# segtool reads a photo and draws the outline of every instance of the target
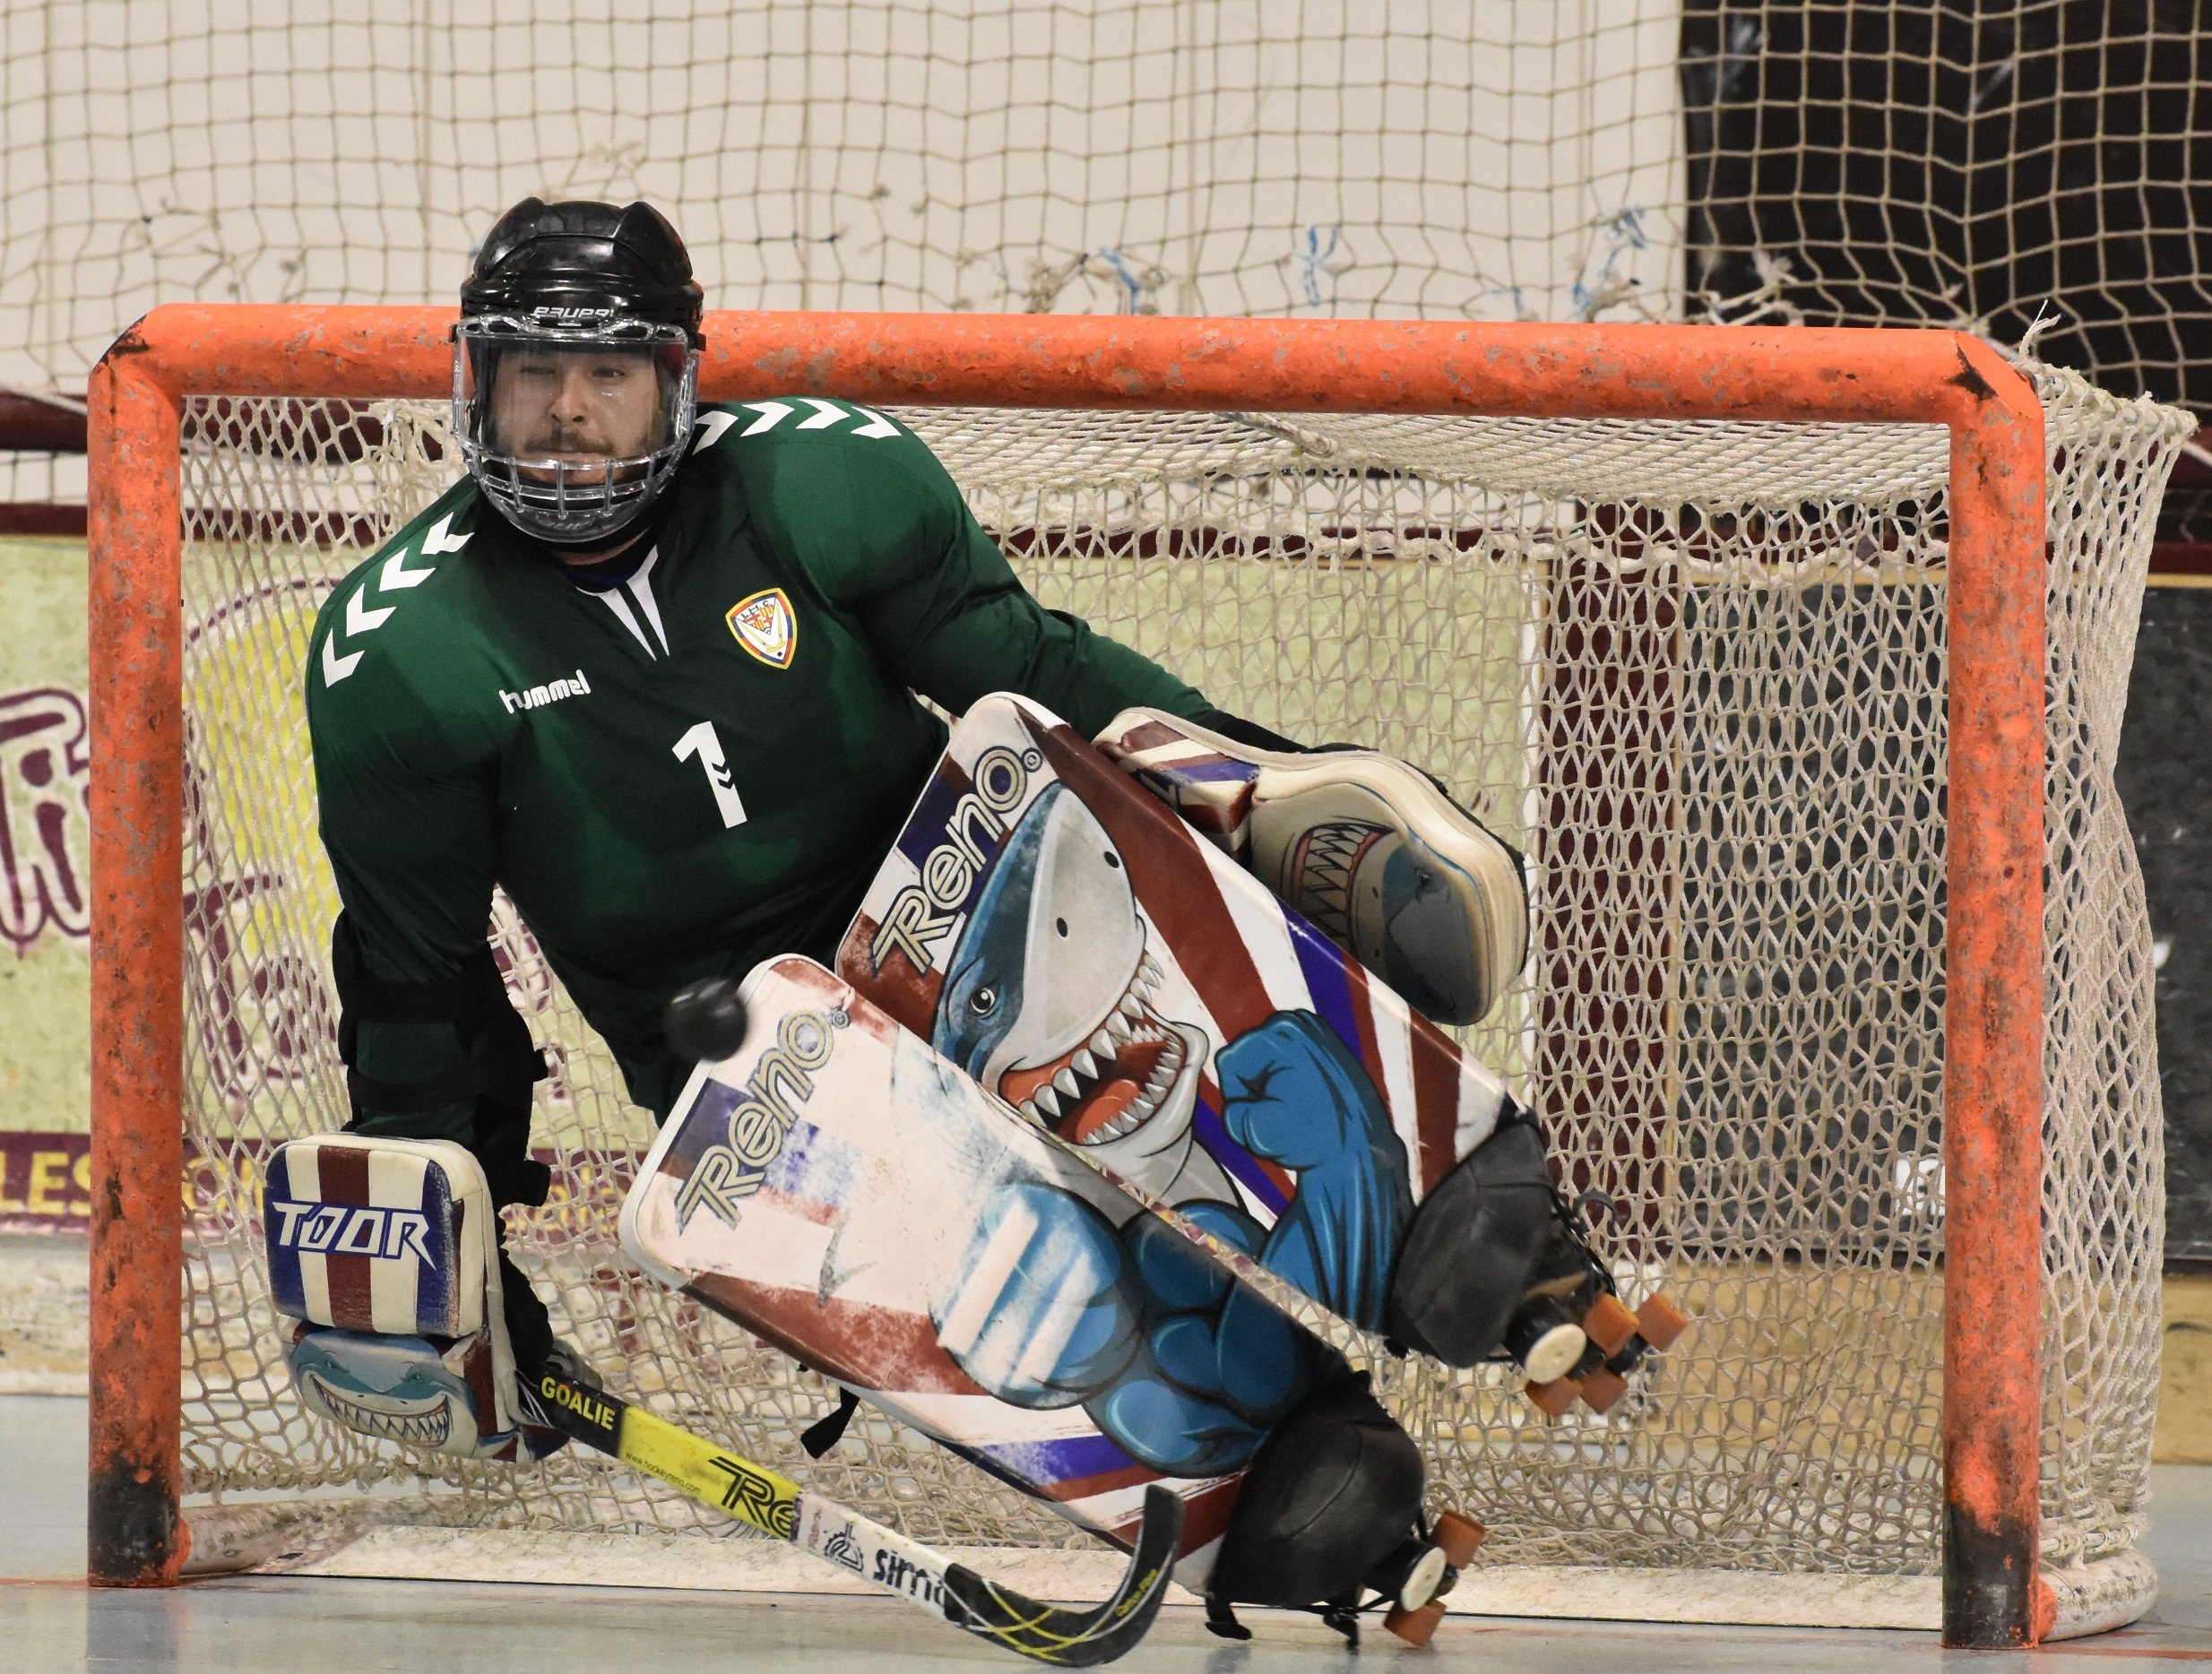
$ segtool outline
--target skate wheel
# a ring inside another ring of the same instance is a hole
[[[1445,1616],[1445,1607],[1439,1602],[1430,1602],[1416,1609],[1393,1609],[1385,1616],[1383,1624],[1386,1629],[1410,1645],[1419,1647],[1428,1644]]]
[[[1579,1385],[1573,1379],[1560,1378],[1540,1384],[1533,1382],[1525,1385],[1525,1393],[1533,1403],[1544,1412],[1554,1417],[1563,1416],[1572,1409],[1580,1394]]]
[[[1603,1412],[1611,1409],[1627,1392],[1629,1386],[1625,1380],[1608,1368],[1602,1367],[1579,1380],[1582,1397],[1594,1411]]]
[[[1640,1321],[1615,1296],[1608,1292],[1601,1294],[1581,1322],[1582,1330],[1608,1359],[1619,1353],[1638,1329]]]
[[[1663,1351],[1672,1345],[1692,1323],[1690,1318],[1662,1296],[1655,1294],[1646,1299],[1637,1311],[1637,1330],[1654,1350]]]
[[[1571,1373],[1585,1353],[1588,1340],[1581,1327],[1564,1323],[1544,1333],[1528,1350],[1522,1364],[1530,1382],[1542,1384],[1557,1381]]]
[[[1439,1547],[1432,1544],[1423,1549],[1397,1591],[1396,1604],[1400,1609],[1416,1609],[1434,1601],[1444,1590],[1450,1572],[1446,1555]]]
[[[1441,1549],[1449,1566],[1456,1570],[1464,1569],[1486,1536],[1484,1525],[1456,1513],[1447,1512],[1438,1515],[1431,1531],[1431,1540]]]

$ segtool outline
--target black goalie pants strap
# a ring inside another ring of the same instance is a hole
[[[859,1398],[851,1389],[840,1385],[836,1407],[801,1432],[799,1443],[810,1457],[819,1459],[834,1447],[845,1432],[859,1404]]]

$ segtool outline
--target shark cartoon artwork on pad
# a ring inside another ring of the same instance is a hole
[[[930,1043],[979,1082],[1150,1195],[1190,1212],[1204,1204],[1211,1228],[1350,1320],[1378,1329],[1389,1259],[1412,1208],[1404,1150],[1370,1077],[1310,1009],[1282,1009],[1214,1050],[1206,1029],[1178,1016],[1161,995],[1166,971],[1150,953],[1126,861],[1099,819],[1063,783],[1051,782],[1036,796],[1015,823],[954,945],[930,1030]],[[1293,1173],[1298,1183],[1269,1228],[1245,1207],[1229,1168],[1249,1159]],[[1217,1093],[1206,1113],[1232,1143],[1217,1154],[1199,1143],[1197,1118],[1210,1058]]]
[[[1611,1403],[1670,1321],[1656,1308],[1646,1336],[1551,1178],[1541,1127],[1500,1081],[1146,786],[1160,774],[1238,772],[1197,741],[1162,752],[1148,712],[1131,712],[1102,749],[1028,700],[1002,695],[980,699],[962,719],[839,948],[842,978],[1018,1115],[1043,1128],[1223,1261],[1260,1266],[1353,1325],[1456,1367],[1498,1359],[1519,1366],[1538,1406]],[[1303,1369],[1265,1350],[1254,1302],[1239,1290],[1217,1312],[1184,1296],[1131,1247],[1109,1335],[1148,1348],[1113,1368],[1067,1369],[1100,1428],[1140,1457],[1171,1459],[1186,1401],[1261,1416],[1295,1399]],[[1024,1211],[1087,1249],[1104,1238],[1074,1207],[1035,1197]],[[1258,1442],[1264,1424],[1247,1437],[1200,1424],[1216,1460]]]
[[[842,945],[840,974],[988,1090],[1147,1197],[1165,1204],[1354,1324],[1382,1331],[1389,1279],[1421,1195],[1514,1109],[1505,1088],[1075,735],[1031,703],[993,696],[970,710]],[[1215,1309],[1180,1290],[1157,1256],[1134,1247],[1120,1252],[1136,1283],[1100,1289],[1102,1336],[1145,1342],[1147,1354],[1065,1368],[1101,1428],[1136,1455],[1168,1462],[1196,1436],[1215,1468],[1258,1443],[1273,1414],[1295,1400],[1307,1369],[1270,1345],[1271,1312],[1240,1290]],[[1019,1212],[1104,1271],[1111,1230],[1074,1203],[1032,1192]],[[988,1226],[1007,1206],[977,1204]],[[1024,1392],[978,1378],[1010,1401]]]

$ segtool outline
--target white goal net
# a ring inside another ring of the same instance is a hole
[[[172,300],[450,304],[475,240],[523,194],[652,199],[672,214],[716,307],[1958,325],[2013,342],[2052,303],[2035,352],[2115,391],[2212,405],[2203,32],[2182,7],[1807,4],[1787,0],[462,0],[393,7],[135,0],[0,7],[0,401],[81,402],[87,371],[131,319]],[[1429,1449],[1439,1495],[1492,1526],[1485,1564],[1931,1577],[1939,1537],[1946,506],[1942,432],[1913,427],[912,412],[1035,591],[1183,673],[1222,704],[1304,738],[1371,741],[1437,772],[1535,858],[1537,933],[1525,979],[1471,1043],[1539,1112],[1632,1302],[1662,1281],[1701,1321],[1611,1415],[1545,1422],[1497,1376],[1396,1379],[1392,1396]],[[376,1492],[386,1520],[533,1530],[728,1532],[597,1459],[434,1473],[302,1417],[282,1376],[250,1224],[268,1145],[343,1120],[324,953],[331,912],[296,686],[309,621],[332,583],[457,469],[440,410],[292,401],[194,401],[186,411],[188,1270],[186,1471],[195,1495]],[[2131,1597],[2156,1373],[2161,1140],[2142,889],[2111,776],[2154,512],[2185,418],[2031,365],[2050,422],[2044,1537],[2047,1564]],[[515,1225],[523,1257],[612,1385],[786,1466],[826,1392],[739,1333],[641,1284],[613,1246],[613,1211],[649,1125],[504,906],[496,928],[515,998],[558,1062],[536,1116],[559,1195]],[[1067,1527],[915,1439],[867,1422],[808,1477],[930,1540],[1066,1542]],[[0,434],[0,518],[82,503],[83,456],[55,452],[51,410],[31,442]]]
[[[1699,1321],[1611,1412],[1545,1420],[1501,1372],[1395,1374],[1389,1396],[1427,1450],[1437,1499],[1491,1525],[1482,1563],[1927,1577],[1940,1561],[1947,438],[1940,427],[908,411],[1038,596],[1159,659],[1223,705],[1305,739],[1371,742],[1439,772],[1534,859],[1531,962],[1496,1016],[1465,1038],[1539,1114],[1632,1304],[1661,1284]],[[317,841],[298,684],[311,618],[333,580],[443,488],[457,466],[440,409],[202,398],[186,408],[189,1229],[185,1463],[191,1493],[392,1488],[386,1522],[744,1537],[601,1459],[566,1454],[535,1468],[423,1464],[304,1416],[289,1394],[255,1246],[256,1173],[273,1142],[345,1119],[324,956],[334,900]],[[2156,500],[2187,418],[2030,363],[2047,415],[2050,457],[2043,1519],[2045,1566],[2142,1598],[2139,1534],[2156,1378],[2160,1133],[2143,890],[2111,775]],[[556,1199],[511,1221],[520,1257],[609,1385],[934,1542],[1068,1543],[1071,1530],[916,1437],[866,1419],[829,1459],[807,1466],[794,1437],[831,1399],[819,1381],[629,1270],[614,1243],[615,1208],[651,1129],[515,919],[503,906],[495,930],[512,994],[557,1063],[536,1113]]]
[[[2200,28],[2182,6],[1806,5],[1793,0],[479,0],[369,9],[311,0],[262,10],[208,0],[131,0],[126,28],[112,5],[11,5],[0,16],[0,387],[80,401],[87,369],[124,326],[160,301],[431,303],[452,299],[474,241],[523,194],[651,198],[674,215],[716,306],[1921,324],[1979,328],[2009,342],[2049,306],[2040,352],[2117,391],[2212,406],[2212,305],[2199,254],[2212,214]],[[0,502],[82,498],[81,459],[0,456]]]

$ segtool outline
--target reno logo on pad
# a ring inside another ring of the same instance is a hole
[[[703,1204],[728,1227],[739,1224],[742,1200],[758,1190],[815,1087],[815,1074],[829,1063],[834,1046],[832,1031],[849,1024],[845,1012],[794,1011],[781,1020],[774,1046],[761,1055],[740,1089],[710,1078],[688,1120],[722,1124],[723,1141],[703,1151],[675,1196],[678,1231]]]
[[[791,603],[782,588],[756,592],[730,608],[725,618],[733,634],[750,654],[768,666],[780,669],[790,667],[795,651],[796,624]]]

